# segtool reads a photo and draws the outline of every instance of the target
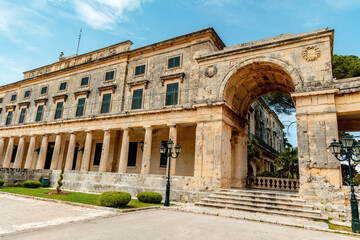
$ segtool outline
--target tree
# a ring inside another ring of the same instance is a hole
[[[262,150],[258,147],[258,143],[256,139],[249,139],[247,142],[247,152],[248,162],[252,161],[258,166],[260,166],[261,162],[262,154]]]
[[[355,77],[360,76],[360,59],[358,56],[350,55],[346,56],[340,55],[333,55],[333,67],[332,65],[333,71],[333,77],[338,79]]]
[[[298,153],[298,149],[296,148],[289,147],[284,149],[281,153],[279,157],[274,160],[275,165],[276,165],[281,168],[280,170],[276,172],[277,177],[298,179],[299,177],[299,168]]]
[[[346,56],[334,54],[333,57],[333,67],[332,65],[333,73],[333,77],[337,79],[348,78],[360,76],[360,59],[358,56],[350,55]],[[278,114],[285,114],[289,115],[295,112],[295,106],[290,96],[285,94],[279,93],[271,93],[262,97],[269,107],[273,109]]]
[[[290,96],[286,94],[280,93],[271,93],[262,97],[266,104],[271,108],[278,114],[283,114],[290,115],[295,112],[295,106]]]

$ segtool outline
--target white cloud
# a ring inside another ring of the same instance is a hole
[[[115,28],[116,24],[127,20],[127,12],[136,11],[141,11],[141,4],[144,2],[150,2],[147,0],[92,0],[88,1],[82,0],[72,1],[74,8],[75,12],[79,18],[91,27],[97,29],[111,29]]]

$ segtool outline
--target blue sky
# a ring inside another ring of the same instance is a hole
[[[83,31],[79,53],[87,52],[126,40],[134,42],[133,48],[139,47],[208,27],[214,28],[227,46],[290,32],[297,33],[327,27],[335,30],[334,54],[360,56],[360,0],[354,0],[256,0],[155,0],[15,0],[0,0],[0,85],[22,80],[22,72],[57,61],[60,51],[64,52],[66,56],[75,54],[80,27]],[[296,134],[292,136],[291,142],[295,143]],[[293,132],[297,128],[293,126],[289,129]]]

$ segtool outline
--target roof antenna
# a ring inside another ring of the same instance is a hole
[[[81,38],[82,28],[80,28],[80,33],[78,38],[78,42],[77,46],[76,55],[78,55],[79,46]]]

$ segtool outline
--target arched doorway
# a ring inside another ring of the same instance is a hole
[[[274,92],[289,94],[295,92],[296,85],[301,84],[300,78],[294,69],[291,69],[288,65],[281,61],[276,61],[269,59],[253,59],[241,63],[232,68],[227,76],[224,80],[220,90],[224,100],[228,106],[236,115],[238,123],[236,127],[232,127],[231,138],[231,187],[245,187],[248,170],[247,156],[248,122],[247,115],[251,104],[262,95]]]

